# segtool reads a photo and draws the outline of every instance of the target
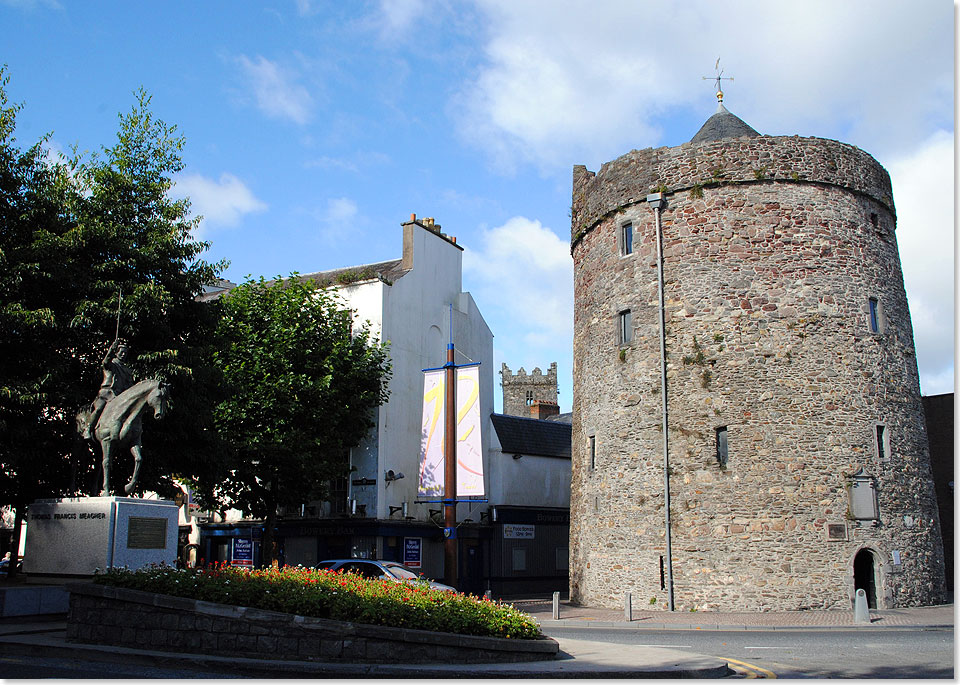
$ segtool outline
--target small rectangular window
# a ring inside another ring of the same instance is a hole
[[[876,450],[877,456],[880,461],[886,461],[889,457],[889,439],[885,424],[876,424]]]
[[[514,548],[512,551],[512,571],[526,571],[526,549]]]
[[[879,304],[878,299],[874,297],[870,297],[868,300],[869,312],[869,321],[870,331],[873,333],[880,333],[880,325]]]
[[[619,328],[618,333],[620,346],[630,345],[632,338],[631,310],[625,310],[620,312],[618,316]]]
[[[727,426],[716,428],[716,458],[720,467],[725,467],[728,459],[728,441]]]
[[[633,251],[632,243],[633,241],[632,223],[626,223],[621,227],[620,236],[620,252],[622,256],[630,255]]]
[[[555,568],[559,571],[569,571],[569,547],[557,547],[555,550]]]
[[[596,440],[595,436],[589,436],[588,440],[589,462],[589,467],[591,471],[595,469],[596,461]]]

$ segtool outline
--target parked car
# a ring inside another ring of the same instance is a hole
[[[0,560],[0,574],[8,573],[10,558],[6,557]],[[17,570],[18,572],[22,571],[23,560],[22,557],[18,559]]]
[[[385,578],[397,582],[415,583],[424,582],[432,588],[447,591],[456,592],[455,588],[449,586],[427,578],[413,569],[397,562],[365,559],[338,559],[322,561],[315,567],[319,569],[326,569],[334,571],[351,572],[367,578]]]

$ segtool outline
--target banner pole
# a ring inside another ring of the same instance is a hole
[[[458,583],[456,502],[457,494],[456,482],[457,474],[457,457],[456,452],[457,442],[456,373],[453,334],[453,312],[450,304],[450,337],[447,347],[447,362],[445,366],[445,417],[444,464],[444,496],[445,522],[444,571],[446,584],[456,588]]]

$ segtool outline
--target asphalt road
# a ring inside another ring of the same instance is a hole
[[[5,680],[18,679],[120,679],[128,680],[137,679],[219,679],[243,677],[224,672],[205,672],[192,669],[177,668],[175,655],[171,656],[170,668],[161,668],[132,663],[106,662],[56,657],[45,657],[10,655],[0,655],[0,678]]]
[[[871,630],[707,631],[652,631],[616,628],[547,627],[544,632],[551,636],[627,644],[667,647],[730,660],[736,668],[737,662],[746,664],[745,672],[761,677],[771,677],[763,672],[768,671],[779,678],[954,678],[954,636],[952,630]]]

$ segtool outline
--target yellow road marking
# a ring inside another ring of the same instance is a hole
[[[762,678],[775,679],[777,678],[776,674],[771,671],[758,666],[730,658],[724,657],[724,660],[736,670],[741,670],[732,666],[735,664],[745,671],[748,678]]]

